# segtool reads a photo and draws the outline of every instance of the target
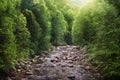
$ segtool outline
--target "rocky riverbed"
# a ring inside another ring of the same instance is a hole
[[[88,59],[89,55],[84,51],[84,49],[78,46],[71,46],[67,45],[69,46],[60,46],[56,48],[55,48],[46,55],[42,56],[36,56],[30,63],[30,61],[18,64],[16,68],[17,68],[14,73],[9,79],[10,80],[99,80],[100,75],[94,67],[89,63],[88,64]]]

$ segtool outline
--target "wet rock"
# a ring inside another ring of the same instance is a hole
[[[71,75],[67,77],[69,78],[67,79],[71,80],[75,80],[75,76],[73,75]]]
[[[55,59],[51,59],[51,62],[57,62],[61,61],[57,58],[53,58]]]
[[[34,75],[32,75],[28,77],[28,80],[45,80],[45,77]]]
[[[32,71],[28,71],[27,70],[26,75],[33,75],[33,72]]]
[[[75,48],[78,50],[80,50],[80,47],[78,46]]]
[[[51,58],[51,62],[54,62],[53,58],[52,60]]]
[[[57,50],[60,50],[60,47],[57,47]]]
[[[65,56],[63,56],[63,60],[67,60],[67,57]]]
[[[85,69],[90,70],[91,69],[90,66],[86,66]]]
[[[34,63],[34,64],[38,62],[40,58],[40,56],[36,56],[32,59],[32,63]]]
[[[70,64],[67,66],[73,68],[75,66],[72,64]]]
[[[69,52],[66,51],[62,51],[63,55],[65,55]]]
[[[57,56],[56,55],[53,59],[53,63],[55,61],[56,62],[60,62],[60,58]]]
[[[74,62],[71,60],[67,60],[64,62],[71,64]]]
[[[61,68],[62,67],[66,67],[67,65],[67,63],[60,63]]]
[[[68,56],[67,59],[68,60],[73,60],[73,58]]]

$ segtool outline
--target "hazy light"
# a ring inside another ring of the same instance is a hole
[[[83,6],[88,5],[86,4],[91,4],[93,0],[80,0],[80,5]]]
[[[71,5],[79,7],[83,7],[87,5],[92,4],[94,0],[67,0],[69,1]]]

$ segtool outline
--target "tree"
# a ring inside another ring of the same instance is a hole
[[[1,4],[3,5],[0,5],[0,73],[3,73],[1,74],[0,75],[0,77],[3,77],[5,74],[6,72],[7,74],[10,70],[11,69],[13,68],[15,64],[16,52],[15,36],[14,33],[14,19],[13,21],[12,16],[11,14],[13,10],[14,12],[14,3],[13,3],[8,0],[2,0],[0,3]],[[4,72],[4,75],[3,74]]]
[[[74,19],[74,13],[73,12],[74,10],[68,6],[65,6],[62,10],[62,12],[64,16],[65,20],[67,23],[66,28],[66,32],[64,38],[65,42],[70,45],[71,43],[72,45],[72,34],[71,36],[72,32],[72,27]]]
[[[93,23],[94,13],[90,8],[86,9],[87,8],[82,8],[84,9],[81,9],[73,24],[72,31],[72,39],[74,44],[84,45],[89,43],[93,43],[94,42],[94,38],[93,38],[95,35],[96,34],[95,27],[92,23]]]
[[[31,10],[26,9],[24,12],[25,17],[26,15],[27,23],[27,27],[29,30],[31,34],[30,41],[31,39],[31,48],[34,52],[35,53],[39,52],[38,51],[39,46],[38,48],[39,41],[41,38],[41,28],[39,24],[36,20],[36,18],[32,12]],[[32,52],[31,54],[33,54]]]
[[[42,50],[48,49],[51,44],[50,43],[50,36],[51,28],[50,15],[49,11],[46,5],[45,4],[44,0],[41,0],[40,3],[36,4],[32,9],[32,11],[36,18],[36,20],[40,25],[41,29],[41,33],[42,35],[40,40],[39,41],[39,49]]]
[[[31,0],[25,1],[27,0],[22,0],[22,1],[21,5],[23,6],[22,10],[24,14],[27,18],[27,26],[30,31],[31,35],[32,47],[31,47],[35,52],[36,54],[42,51],[43,50],[48,49],[50,45],[50,33],[51,27],[50,18],[50,14],[48,9],[44,0],[40,0],[34,1],[36,0]],[[32,20],[30,20],[31,18]],[[32,23],[30,22],[32,21]]]
[[[17,52],[17,60],[19,61],[24,59],[28,57],[30,52],[30,32],[29,32],[27,27],[26,26],[26,22],[27,24],[25,16],[21,13],[18,11],[17,14],[17,16],[14,22],[16,22],[15,26],[15,30],[14,33],[16,37]]]
[[[63,15],[60,11],[58,11],[52,15],[52,25],[51,38],[51,43],[56,46],[65,44],[64,37],[66,30],[66,25],[67,25]]]

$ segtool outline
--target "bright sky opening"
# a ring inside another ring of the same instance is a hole
[[[87,5],[92,4],[94,0],[68,0],[71,5],[78,7],[85,7]]]

